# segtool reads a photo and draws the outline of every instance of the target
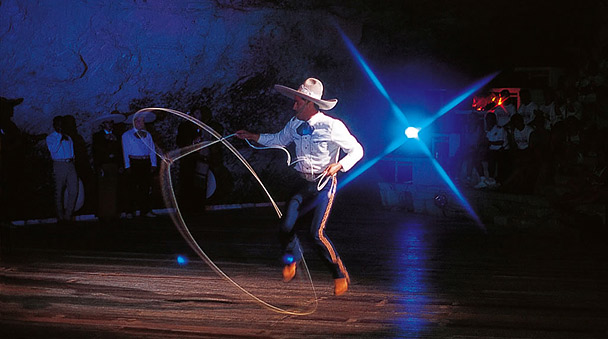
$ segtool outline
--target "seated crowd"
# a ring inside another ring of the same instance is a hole
[[[518,108],[515,96],[506,89],[486,103],[482,110],[472,112],[468,123],[463,155],[460,167],[460,180],[477,189],[490,189],[519,194],[544,194],[551,190],[564,198],[587,202],[604,201],[606,197],[606,182],[608,174],[606,170],[606,154],[608,150],[607,129],[607,120],[603,113],[604,103],[599,101],[596,95],[591,101],[587,92],[583,97],[580,91],[570,91],[571,95],[566,95],[567,91],[544,89],[544,102],[540,103],[533,102],[529,89],[521,89],[519,93],[520,104]]]

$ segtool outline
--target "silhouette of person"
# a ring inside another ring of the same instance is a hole
[[[78,191],[78,178],[74,162],[74,144],[71,137],[63,131],[64,116],[56,116],[53,120],[53,124],[54,132],[47,136],[46,141],[49,152],[53,161],[53,167],[55,186],[55,199],[58,222],[67,222],[72,221],[73,215],[75,209]]]
[[[122,145],[120,135],[116,132],[115,124],[121,123],[125,120],[125,116],[116,111],[111,114],[103,116],[94,121],[99,124],[99,130],[93,134],[92,148],[94,169],[97,176],[97,216],[102,221],[106,221],[115,219],[119,217],[119,174],[123,169]]]
[[[138,207],[140,211],[140,215],[148,217],[156,217],[156,214],[152,211],[151,200],[152,179],[157,167],[157,159],[155,151],[155,145],[151,134],[146,130],[145,123],[151,122],[156,118],[153,113],[148,112],[136,116],[132,115],[128,118],[127,123],[132,123],[134,127],[124,132],[122,136],[123,156],[124,163],[127,179],[128,192],[130,205],[127,210],[127,218],[133,218]]]

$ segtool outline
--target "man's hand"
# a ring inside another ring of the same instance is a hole
[[[332,163],[325,169],[324,174],[327,176],[332,176],[342,169],[342,165],[339,163]]]
[[[244,130],[240,130],[236,132],[236,136],[240,139],[243,139],[252,140],[256,142],[259,140],[259,134],[252,133],[248,131]]]

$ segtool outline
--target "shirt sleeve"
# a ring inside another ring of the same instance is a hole
[[[338,120],[333,122],[332,131],[332,139],[346,154],[343,158],[338,161],[342,166],[341,171],[345,172],[349,170],[363,157],[364,153],[363,148],[353,135],[348,130],[344,123]]]
[[[261,134],[257,142],[265,146],[286,146],[293,142],[293,126],[292,128],[293,122],[293,118],[280,132],[272,134],[265,133]]]
[[[47,147],[52,156],[56,153],[59,147],[59,142],[60,138],[56,138],[56,136],[53,132],[52,134],[48,135],[46,139]]]
[[[152,138],[150,133],[148,132],[147,136],[147,140],[149,152],[149,156],[152,168],[157,166],[157,158],[155,149],[155,145]]]
[[[123,134],[121,139],[122,139],[123,152],[124,166],[125,169],[130,168],[130,162],[129,153],[130,149],[129,146],[128,135],[129,131],[128,131]]]

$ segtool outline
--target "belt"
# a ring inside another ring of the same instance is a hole
[[[60,162],[64,162],[68,163],[73,161],[73,158],[70,158],[66,159],[53,159],[53,161]]]
[[[316,180],[322,173],[315,174],[300,172],[298,172],[301,178],[302,178],[308,181],[312,182],[316,181]]]
[[[130,159],[141,160],[148,160],[149,158],[149,156],[145,155],[147,156],[136,156],[130,155],[129,157]]]

